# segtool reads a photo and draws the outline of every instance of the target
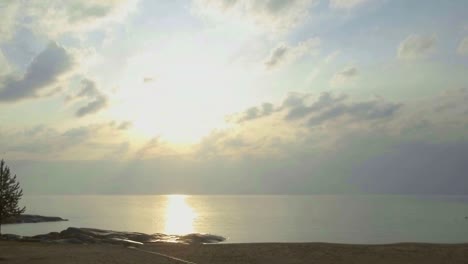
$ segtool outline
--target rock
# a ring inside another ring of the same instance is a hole
[[[30,237],[34,239],[45,240],[58,239],[60,238],[60,234],[57,232],[52,232],[48,234],[45,234],[37,235]]]
[[[220,236],[208,234],[204,234],[194,233],[195,234],[190,234],[182,236],[179,237],[178,241],[183,241],[181,242],[192,244],[211,243],[217,243],[225,241],[225,238]]]
[[[126,246],[139,246],[145,243],[166,242],[171,242],[189,244],[212,243],[224,242],[225,238],[218,236],[206,234],[191,234],[183,236],[179,236],[160,234],[148,234],[133,232],[123,232],[86,228],[80,228],[70,227],[60,232],[61,233],[56,232],[28,237],[24,237],[13,235],[11,235],[10,239],[26,242],[41,242],[67,244],[95,244],[99,243],[112,244],[118,244]]]

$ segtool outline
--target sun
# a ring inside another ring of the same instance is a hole
[[[187,197],[184,195],[168,195],[167,198],[165,217],[165,227],[164,232],[167,234],[176,235],[180,235],[187,234],[195,232],[194,226],[194,222],[197,217],[197,215],[194,210],[187,202]]]

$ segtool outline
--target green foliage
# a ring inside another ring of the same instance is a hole
[[[9,167],[5,165],[4,160],[1,160],[0,163],[0,236],[1,234],[1,223],[6,219],[10,217],[18,216],[25,211],[25,207],[21,208],[19,207],[18,203],[21,198],[23,194],[19,184],[16,180],[16,175],[12,176]]]

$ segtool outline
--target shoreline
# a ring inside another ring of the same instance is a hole
[[[446,242],[403,241],[376,243],[359,243],[337,242],[309,241],[269,241],[247,242],[231,242],[228,238],[218,235],[207,233],[191,233],[183,235],[175,235],[160,233],[155,233],[149,234],[140,232],[120,231],[102,229],[69,227],[59,232],[52,232],[43,234],[31,235],[19,235],[12,233],[3,233],[0,237],[0,241],[14,241],[37,242],[70,244],[117,244],[118,241],[124,242],[120,244],[139,244],[166,243],[195,244],[208,244],[239,245],[246,244],[253,245],[260,244],[264,245],[271,244],[309,244],[365,246],[386,246],[412,244],[425,245],[468,245],[468,241]],[[61,220],[56,220],[37,222],[23,222],[4,224],[3,225],[27,223],[41,223],[46,222],[69,221],[58,217],[48,217],[40,216],[44,218],[52,218]],[[31,216],[37,217],[35,214]]]

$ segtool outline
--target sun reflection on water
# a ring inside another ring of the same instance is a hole
[[[197,216],[193,209],[186,201],[187,196],[183,195],[170,195],[166,197],[168,198],[167,203],[165,215],[165,233],[168,234],[180,235],[187,234],[195,232],[194,228],[193,223]]]

